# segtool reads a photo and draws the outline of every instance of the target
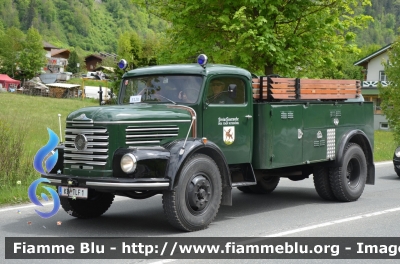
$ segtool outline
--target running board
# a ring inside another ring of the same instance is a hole
[[[232,181],[231,186],[233,187],[237,187],[254,185],[258,184],[251,164],[247,163],[248,164],[241,164],[237,166],[235,170],[231,170],[231,177]]]
[[[236,183],[232,183],[232,187],[236,187],[247,186],[255,185],[258,183],[256,182],[234,182]]]

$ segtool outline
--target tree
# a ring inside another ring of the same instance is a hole
[[[117,53],[120,58],[124,58],[128,63],[128,69],[134,69],[140,67],[152,65],[157,65],[157,57],[156,55],[160,47],[160,43],[158,39],[155,34],[150,34],[146,37],[141,37],[135,32],[124,32],[120,37],[118,41],[118,46]]]
[[[400,83],[400,74],[399,76],[400,68],[400,36],[391,46],[391,48],[388,53],[389,55],[389,63],[384,62],[385,69],[385,73],[387,77],[390,82],[387,87],[383,87],[379,84],[379,92],[381,100],[381,107],[388,121],[389,125],[393,132],[395,141],[400,144]]]
[[[4,33],[4,37],[0,37],[0,57],[1,65],[0,72],[7,74],[13,78],[14,78],[17,71],[17,67],[20,57],[20,53],[23,48],[23,44],[25,37],[24,33],[15,27],[7,28]]]
[[[45,51],[43,47],[42,39],[39,33],[35,28],[31,27],[27,33],[26,39],[23,44],[23,49],[20,55],[20,64],[19,66],[25,78],[30,79],[40,72],[41,68],[45,65]]]
[[[338,53],[343,50],[355,51],[356,47],[354,43],[355,35],[349,30],[365,25],[371,18],[364,15],[355,15],[353,9],[360,5],[370,5],[370,0],[327,0],[323,1],[307,0],[298,1],[292,0],[227,0],[223,1],[207,0],[182,0],[178,2],[171,0],[160,1],[156,0],[135,0],[154,14],[170,22],[172,26],[169,36],[170,40],[166,55],[169,60],[179,61],[192,60],[193,55],[201,53],[208,54],[210,61],[238,65],[255,72],[269,74],[276,72],[286,75],[298,75],[298,69],[312,73],[315,69],[332,65]],[[170,52],[176,49],[180,52]]]
[[[79,70],[77,64],[80,63],[80,60],[76,51],[74,49],[70,54],[68,61],[68,65],[67,70],[70,72],[74,73],[78,73]],[[83,67],[83,66],[84,65],[80,66]]]
[[[141,64],[142,60],[142,43],[137,33],[135,32],[124,32],[120,37],[118,41],[118,47],[117,51],[119,56],[127,60],[129,69],[134,69],[144,65]]]

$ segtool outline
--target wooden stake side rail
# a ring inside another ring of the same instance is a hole
[[[319,99],[326,100],[343,100],[360,97],[361,92],[361,82],[358,80],[341,80],[309,79],[265,77],[252,78],[253,98],[257,100],[315,100]]]

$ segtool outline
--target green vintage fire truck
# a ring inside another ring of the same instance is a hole
[[[144,199],[162,193],[162,203],[167,220],[176,228],[187,231],[194,231],[206,228],[216,216],[220,205],[232,205],[232,189],[236,187],[244,193],[267,194],[275,189],[282,176],[295,181],[305,179],[312,175],[317,193],[324,199],[349,202],[357,200],[361,195],[366,184],[374,184],[375,170],[373,159],[373,104],[360,99],[360,82],[349,80],[314,80],[253,75],[249,71],[235,66],[207,64],[207,57],[201,54],[197,64],[155,66],[136,69],[126,72],[123,77],[116,105],[83,108],[70,113],[66,119],[65,143],[58,147],[59,159],[54,169],[48,174],[41,175],[57,187],[63,209],[71,215],[78,218],[98,217],[107,211],[116,195],[137,199]],[[121,60],[120,64],[123,69],[127,63]]]

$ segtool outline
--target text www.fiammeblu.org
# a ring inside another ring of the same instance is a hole
[[[177,254],[248,254],[329,254],[332,256],[339,256],[339,245],[318,245],[312,246],[299,244],[298,242],[292,243],[285,242],[283,245],[247,245],[237,244],[234,242],[227,242],[225,246],[217,245],[179,245],[178,242],[175,242],[170,254],[170,256]],[[165,244],[163,249],[167,248]],[[161,251],[161,255],[165,254]]]

